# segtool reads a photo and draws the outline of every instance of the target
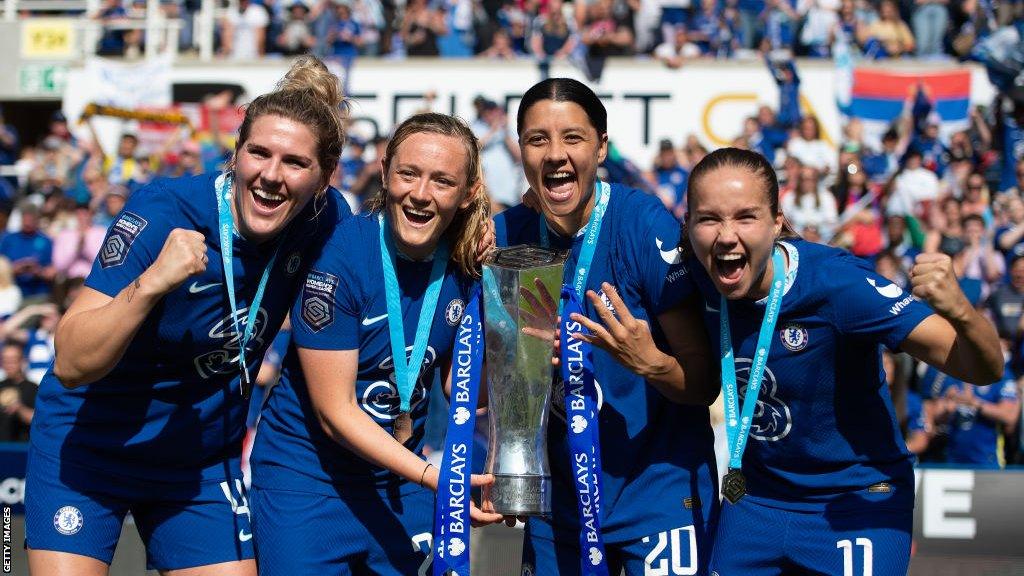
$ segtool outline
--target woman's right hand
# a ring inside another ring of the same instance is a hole
[[[175,227],[170,233],[154,263],[148,268],[144,274],[153,290],[158,293],[165,294],[179,287],[188,277],[205,272],[208,261],[205,236],[200,232]]]

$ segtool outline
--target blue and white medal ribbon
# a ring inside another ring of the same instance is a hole
[[[568,438],[580,526],[581,576],[605,576],[609,574],[600,523],[600,503],[602,470],[596,387],[594,381],[591,344],[571,337],[573,333],[590,334],[583,325],[571,319],[573,313],[584,315],[577,293],[565,285],[560,296],[565,303],[560,329],[561,363]]]
[[[216,179],[215,187],[218,215],[220,245],[225,284],[232,314],[233,327],[238,340],[239,352],[237,357],[240,373],[240,392],[245,399],[249,398],[252,386],[246,359],[246,349],[252,338],[269,275],[277,259],[283,240],[279,241],[271,258],[263,272],[255,293],[249,305],[244,328],[240,330],[233,274],[233,240],[235,229],[229,202],[231,198],[233,179],[231,173],[223,173]]]
[[[422,369],[430,332],[448,261],[448,246],[442,241],[435,249],[428,286],[424,294],[411,355],[406,355],[406,342],[401,305],[401,292],[396,273],[397,252],[387,219],[381,212],[378,216],[380,246],[387,305],[390,342],[395,373],[395,378],[400,400],[400,417],[409,418],[411,398]]]
[[[595,204],[583,233],[584,240],[574,271],[565,271],[574,278],[571,287],[566,279],[560,296],[561,334],[561,370],[571,463],[580,524],[581,572],[583,576],[607,576],[608,569],[600,524],[600,501],[602,472],[596,386],[594,382],[591,344],[570,338],[571,333],[588,333],[584,327],[570,318],[572,313],[584,314],[581,304],[600,234],[602,224],[610,199],[611,188],[607,183],[595,182]],[[546,247],[550,244],[547,224],[541,216],[540,231],[541,244]]]
[[[743,402],[740,408],[734,354],[731,339],[727,298],[723,294],[720,299],[720,326],[721,368],[727,441],[729,452],[729,475],[733,475],[740,480],[739,492],[733,498],[726,490],[727,486],[723,481],[723,491],[733,504],[745,493],[745,484],[741,475],[742,460],[768,357],[785,287],[785,262],[781,248],[776,247],[773,256],[773,275],[764,316],[758,337],[756,350],[748,376],[747,386]]]
[[[436,496],[433,539],[433,576],[468,576],[470,572],[469,550],[471,533],[470,512],[470,485],[476,412],[483,360],[483,333],[479,289],[473,294],[461,320],[455,339],[452,370],[452,382],[446,439]]]

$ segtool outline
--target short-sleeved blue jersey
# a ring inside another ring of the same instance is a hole
[[[359,350],[355,393],[361,408],[375,421],[391,433],[400,407],[393,362],[379,238],[379,226],[376,214],[350,218],[340,226],[304,279],[301,293],[292,310],[293,342],[296,347],[323,350]],[[337,486],[391,488],[405,480],[344,448],[324,433],[311,406],[308,390],[294,347],[288,353],[280,382],[271,392],[264,409],[251,457],[254,485],[260,488],[295,490],[329,495],[337,493]],[[414,433],[405,446],[418,453],[421,449],[434,368],[450,361],[457,328],[474,282],[459,273],[456,265],[449,262],[435,313],[420,377],[410,399]],[[412,349],[417,324],[432,265],[430,261],[418,262],[399,257],[395,271],[402,294],[401,304],[407,351]]]
[[[674,404],[603,350],[593,349],[595,379],[601,405],[599,422],[603,463],[601,524],[605,542],[624,542],[680,526],[680,518],[693,513],[685,503],[699,501],[698,495],[713,489],[715,464],[708,408]],[[585,287],[603,296],[601,282],[614,284],[634,316],[651,322],[653,334],[663,349],[668,349],[655,319],[658,314],[680,303],[693,288],[680,289],[688,280],[677,249],[681,226],[656,197],[614,184]],[[553,480],[553,524],[561,537],[578,538],[578,518],[566,432],[562,391],[556,386],[548,444]],[[541,222],[539,213],[521,205],[495,216],[497,245],[539,244]],[[584,237],[564,238],[549,230],[552,246],[571,250],[565,270],[575,270]],[[552,524],[540,518],[532,518],[531,532],[542,537],[552,538]],[[583,300],[586,316],[598,318],[590,300]]]
[[[884,499],[899,507],[913,507],[912,460],[898,428],[881,364],[880,343],[896,350],[911,331],[933,311],[872,270],[864,261],[842,250],[800,240],[788,240],[782,243],[788,255],[786,286],[743,461],[749,497],[765,504],[791,509],[822,510]],[[765,309],[764,301],[738,300],[728,302],[740,397],[745,395],[747,379]],[[705,321],[714,348],[720,352],[720,296],[700,262],[689,258],[692,277],[704,299]]]
[[[216,174],[154,182],[134,194],[112,225],[85,285],[113,298],[154,262],[172,228],[184,228],[205,234],[209,263],[204,273],[188,278],[181,286],[164,296],[142,323],[121,360],[99,381],[66,391],[50,370],[42,380],[31,437],[33,449],[76,463],[147,480],[181,482],[227,478],[236,472],[247,408],[239,390],[238,344],[224,282],[214,185]],[[349,208],[333,188],[324,198],[311,201],[273,245],[261,246],[236,237],[233,250],[234,277],[240,329],[245,323],[248,305],[279,241],[279,253],[268,281],[247,352],[250,373],[253,377],[296,295],[306,269],[316,257],[326,237]]]

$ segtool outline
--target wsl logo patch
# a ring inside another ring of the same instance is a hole
[[[84,519],[82,513],[75,506],[64,506],[57,511],[54,516],[53,521],[54,526],[57,531],[64,535],[73,535],[80,531],[84,523]]]
[[[333,323],[334,317],[333,302],[339,282],[338,277],[328,273],[313,270],[307,275],[302,292],[302,319],[313,332],[319,332]]]
[[[447,323],[452,327],[456,326],[460,323],[465,307],[464,302],[460,299],[453,299],[448,304],[445,311],[445,318]]]
[[[99,254],[100,264],[103,269],[121,265],[125,260],[130,250],[131,246],[139,235],[148,224],[145,219],[133,213],[125,211],[113,224],[109,230]]]
[[[780,332],[780,336],[783,344],[789,351],[798,352],[804,349],[807,345],[809,340],[808,332],[801,324],[787,324]]]
[[[765,367],[761,386],[750,430],[750,436],[758,440],[767,441],[777,441],[787,436],[792,426],[792,420],[790,410],[787,404],[777,397],[778,388],[775,376],[769,368]],[[735,359],[737,381],[741,403],[745,397],[751,365],[751,360],[746,358]]]

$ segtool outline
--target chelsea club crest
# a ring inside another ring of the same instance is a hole
[[[809,339],[807,330],[799,324],[788,324],[781,329],[780,336],[783,344],[789,351],[797,352],[803,349],[807,346]]]
[[[448,324],[453,327],[458,325],[462,318],[463,313],[465,309],[465,303],[460,299],[453,299],[447,306],[445,312],[445,318]]]

